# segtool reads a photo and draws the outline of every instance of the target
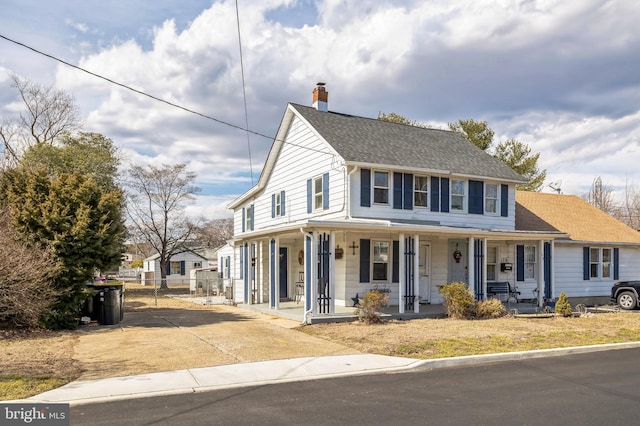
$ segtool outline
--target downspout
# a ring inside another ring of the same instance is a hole
[[[303,317],[303,321],[302,319],[301,325],[306,325],[307,323],[307,317],[313,310],[313,306],[311,305],[308,310],[304,312]],[[307,236],[303,228],[299,229],[303,236],[303,250],[305,245]],[[305,300],[306,298],[306,287],[305,289]]]
[[[345,200],[346,206],[346,214],[345,218],[347,219],[351,219],[350,198],[351,189],[350,182],[350,178],[352,174],[356,172],[359,168],[359,166],[355,166],[353,170],[347,173],[347,167],[345,164],[345,186],[346,184],[345,192],[346,196]]]

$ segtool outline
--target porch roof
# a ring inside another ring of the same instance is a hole
[[[408,234],[416,234],[447,235],[463,237],[492,238],[506,240],[552,240],[560,238],[568,238],[567,234],[556,231],[532,231],[485,229],[465,227],[452,227],[431,223],[427,224],[409,223],[379,219],[371,219],[351,218],[335,220],[328,219],[322,220],[313,219],[275,226],[243,234],[234,240],[239,241],[292,232],[319,230],[323,231],[332,230],[351,230],[361,232],[365,231],[372,232],[390,232]]]

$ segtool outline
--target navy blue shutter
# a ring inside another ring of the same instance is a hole
[[[394,172],[393,175],[393,209],[402,209],[403,207],[402,197],[403,193],[403,189],[402,184],[403,184],[402,173]]]
[[[307,182],[307,213],[312,213],[313,207],[312,201],[313,201],[312,187],[313,183],[312,184],[312,179],[308,179]]]
[[[502,184],[501,185],[501,198],[500,202],[501,210],[501,216],[503,217],[507,217],[508,215],[508,205],[509,201],[508,190],[508,185]]]
[[[370,282],[370,239],[360,239],[360,274],[359,281],[362,283],[366,283]]]
[[[399,243],[398,239],[393,241],[392,252],[392,283],[399,283],[399,260],[400,256]]]
[[[361,207],[371,207],[371,169],[361,169],[361,181],[360,202]]]
[[[480,181],[469,180],[469,214],[484,214],[483,203],[483,196],[484,183]]]
[[[547,242],[544,242],[544,253],[543,257],[544,265],[543,263],[544,271],[544,298],[551,298],[551,265],[552,261],[551,254],[551,243]]]
[[[517,245],[516,248],[516,269],[517,281],[524,281],[524,245]]]
[[[280,212],[281,210],[281,216],[285,216],[285,204],[286,206],[285,199],[285,192],[283,189],[281,192],[281,197],[280,201],[281,203],[281,207]]]
[[[185,261],[183,260],[181,261],[180,262],[180,275],[185,275]]]
[[[449,212],[449,189],[450,191],[449,182],[449,178],[442,178],[441,181],[441,207],[440,211],[443,212]]]
[[[271,217],[274,218],[275,218],[276,196],[275,194],[272,194],[271,211]]]
[[[171,275],[171,268],[170,263],[171,265],[170,259],[168,259],[166,263],[166,275]]]
[[[588,247],[583,247],[583,280],[590,280],[590,248]]]
[[[325,210],[329,208],[329,173],[325,173],[322,178],[323,192],[323,210]]]
[[[404,176],[404,201],[403,208],[409,210],[413,210],[413,174],[407,173]]]
[[[440,209],[440,178],[436,177],[431,177],[431,211],[438,212]]]
[[[242,232],[245,232],[245,222],[246,218],[245,213],[245,209],[243,206],[242,211]]]
[[[614,277],[613,275],[614,280],[618,280],[619,278],[619,248],[614,248],[613,251],[613,271]]]

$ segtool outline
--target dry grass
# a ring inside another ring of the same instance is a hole
[[[347,345],[361,352],[395,356],[404,356],[425,359],[502,352],[506,352],[634,341],[640,341],[640,314],[623,313],[591,314],[583,317],[519,318],[508,317],[477,321],[445,319],[430,319],[406,321],[390,321],[384,324],[368,326],[361,323],[320,324],[301,328],[303,332]]]
[[[129,321],[119,327],[85,327],[73,332],[0,333],[0,400],[19,399],[37,394],[77,379],[88,379],[263,360],[351,353],[369,353],[425,359],[477,354],[632,341],[640,341],[640,313],[605,313],[571,318],[503,318],[477,321],[442,319],[392,321],[368,326],[360,322],[327,324],[298,327],[297,323],[227,306],[205,306],[167,297],[160,292],[156,302],[154,289],[129,285],[124,302]],[[151,313],[145,316],[150,323],[132,323],[133,312]],[[194,323],[189,311],[199,311],[199,322]],[[167,291],[183,294],[189,290],[182,288]],[[168,323],[169,319],[180,324]]]

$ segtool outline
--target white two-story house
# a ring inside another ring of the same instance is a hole
[[[321,83],[313,91],[313,107],[288,104],[258,183],[227,206],[234,211],[233,267],[234,295],[236,303],[265,304],[275,311],[285,301],[302,294],[305,321],[318,316],[332,316],[337,306],[350,306],[372,288],[385,289],[398,313],[420,312],[422,304],[442,304],[439,285],[456,281],[466,282],[479,300],[486,297],[487,281],[517,281],[521,294],[531,294],[536,288],[539,301],[552,296],[554,240],[569,237],[558,229],[516,230],[516,184],[525,182],[523,177],[455,132],[422,128],[328,111],[328,93]]]

